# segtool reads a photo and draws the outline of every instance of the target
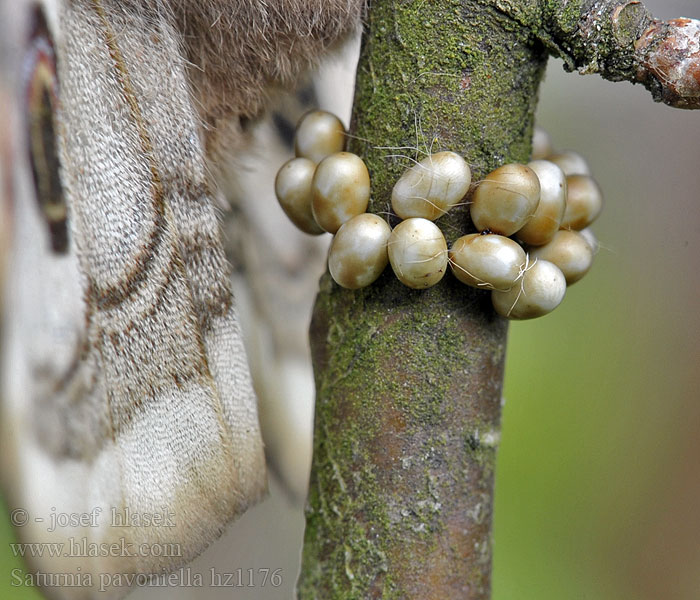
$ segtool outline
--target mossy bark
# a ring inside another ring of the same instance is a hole
[[[462,286],[448,273],[441,283],[429,290],[415,291],[401,285],[389,268],[375,285],[360,291],[341,290],[327,275],[323,280],[313,319],[311,335],[317,386],[315,444],[302,571],[299,587],[300,598],[488,598],[490,586],[492,490],[500,420],[501,394],[507,325],[491,308],[489,293]],[[475,180],[505,162],[528,160],[537,92],[545,63],[544,47],[525,29],[506,16],[469,0],[432,0],[428,2],[375,1],[371,3],[358,74],[350,149],[364,158],[372,176],[372,212],[389,215],[391,187],[404,169],[429,151],[452,150],[462,154],[472,167]],[[472,230],[465,205],[436,221],[450,242]]]

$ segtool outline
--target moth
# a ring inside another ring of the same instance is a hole
[[[58,598],[92,598],[101,574],[157,574],[179,567],[195,557],[237,516],[266,493],[265,459],[254,394],[220,229],[218,206],[225,201],[220,190],[226,167],[246,145],[246,125],[264,111],[269,87],[291,85],[302,70],[357,28],[362,8],[361,0],[282,0],[275,2],[212,0],[17,0],[0,4],[0,22],[5,26],[0,42],[0,174],[3,244],[8,253],[3,294],[1,420],[3,475],[12,514],[22,541],[76,543],[88,552],[35,559],[30,566],[37,571],[74,575],[72,580],[46,582],[46,594]],[[126,576],[99,597],[122,597],[130,581]]]

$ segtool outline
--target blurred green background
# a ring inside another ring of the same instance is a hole
[[[648,93],[639,86],[564,73],[560,61],[552,60],[540,96],[539,123],[549,131],[557,148],[572,148],[586,156],[607,197],[604,212],[594,228],[602,246],[590,275],[570,289],[562,306],[544,319],[513,324],[510,330],[502,437],[496,483],[493,600],[699,600],[700,596],[700,318],[700,113],[674,110],[652,102]],[[277,492],[238,522],[227,536],[194,563],[200,571],[218,563],[222,570],[260,566],[285,569],[285,586],[276,590],[218,590],[206,598],[289,598],[293,585],[303,524],[301,513]],[[19,564],[9,553],[10,526],[0,523],[0,598],[39,598],[32,590],[10,588],[9,572]],[[660,19],[684,15],[700,19],[698,0],[648,0],[645,5]],[[206,597],[189,589],[138,590],[132,598],[177,598]]]
[[[603,214],[593,228],[602,245],[588,278],[569,289],[564,303],[545,319],[513,324],[510,330],[502,437],[496,483],[493,599],[700,600],[700,349],[700,114],[656,105],[641,87],[563,72],[561,62],[552,60],[540,96],[538,123],[550,132],[557,147],[575,149],[587,157],[607,199]],[[655,0],[644,3],[658,18],[700,17],[700,2]]]
[[[577,149],[587,157],[606,195],[606,208],[594,227],[602,246],[589,277],[569,290],[563,306],[546,318],[511,326],[505,392],[506,402],[496,484],[494,574],[494,600],[560,598],[697,600],[700,596],[700,365],[698,308],[700,297],[700,115],[653,104],[642,88],[562,72],[560,61],[551,61],[540,98],[539,123],[550,132],[557,147]],[[657,17],[700,16],[700,4],[696,1],[646,2]]]

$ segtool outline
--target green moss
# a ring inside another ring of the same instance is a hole
[[[546,0],[544,3],[544,17],[540,23],[556,23],[557,29],[567,36],[574,34],[579,26],[581,16],[584,11],[581,0],[574,0],[564,3],[559,0]]]
[[[553,53],[563,59],[567,70],[577,69],[582,73],[598,73],[610,80],[636,80],[635,42],[650,22],[651,18],[642,3],[628,3],[617,13],[623,3],[612,0],[596,4],[594,12],[591,1],[574,0],[564,3],[559,0],[544,0],[542,4],[542,15],[536,35],[546,40]]]

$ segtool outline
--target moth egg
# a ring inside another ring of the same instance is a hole
[[[518,283],[509,290],[505,291],[492,290],[492,304],[499,315],[512,319],[521,320],[539,317],[549,313],[557,307],[563,299],[566,291],[566,280],[560,269],[550,262],[543,260],[535,260],[524,272]]]
[[[513,163],[504,165],[488,174],[478,185],[473,194],[470,207],[471,218],[478,231],[490,231],[505,236],[510,236],[523,226],[527,220],[536,211],[540,197],[540,183],[534,171],[527,166]]]
[[[463,236],[456,240],[449,253],[449,261],[452,270],[457,279],[468,285],[482,289],[494,289],[507,290],[514,286],[521,274],[527,259],[525,252],[519,244],[509,238],[494,234],[485,235],[477,233]]]
[[[532,249],[529,253],[531,258],[548,261],[554,264],[561,270],[565,277],[567,285],[571,285],[583,277],[591,267],[593,259],[593,251],[587,240],[576,231],[562,230],[556,232],[552,240],[545,245]]]
[[[295,137],[295,153],[297,157],[305,157],[317,163],[332,154],[343,151],[346,131],[341,121],[334,115],[325,111],[315,110],[307,113],[301,118],[297,126]]]
[[[471,179],[471,170],[465,160],[459,155],[453,152],[439,152],[425,158],[405,171],[393,187],[391,200],[393,211],[403,219],[418,217],[434,220],[444,214],[467,195]]]
[[[550,241],[560,227],[566,207],[566,197],[567,193],[566,178],[562,170],[555,164],[547,160],[536,160],[527,164],[536,173],[540,183],[541,190],[539,203],[534,213],[521,228],[514,234],[522,241],[531,245],[542,245]]]
[[[561,229],[570,229],[581,230],[591,224],[599,215],[602,210],[603,203],[602,192],[594,179],[587,175],[568,175],[567,180],[567,193],[566,208],[561,225]]]
[[[590,168],[585,158],[576,152],[568,150],[553,153],[546,157],[546,159],[557,164],[567,176],[577,174],[586,175],[590,175]]]
[[[340,152],[331,155],[322,160],[317,166],[312,182],[312,211],[314,218],[323,230],[334,234],[342,224],[354,217],[365,212],[368,204],[370,192],[370,182],[368,170],[361,158],[352,153]]]
[[[287,216],[302,232],[317,235],[325,232],[316,222],[312,213],[312,196],[311,185],[316,166],[311,160],[304,158],[294,158],[287,162],[279,169],[275,181],[275,192],[280,205]]]
[[[538,126],[535,126],[533,131],[532,146],[532,160],[543,159],[545,158],[553,152],[553,148],[551,138],[547,131]]]
[[[333,278],[340,286],[351,289],[357,289],[370,285],[381,275],[388,262],[387,242],[391,233],[391,228],[385,220],[373,214],[365,213],[354,217],[342,225],[334,237],[330,247],[328,262],[329,270]]]
[[[594,233],[589,227],[578,232],[586,241],[589,245],[594,255],[598,252],[599,248],[599,243]]]
[[[444,275],[447,267],[448,256],[446,241],[441,231],[432,221],[422,218],[409,218],[395,226],[388,241],[388,251],[389,261],[395,274],[400,281],[407,286],[416,289],[431,287],[440,281]]]

